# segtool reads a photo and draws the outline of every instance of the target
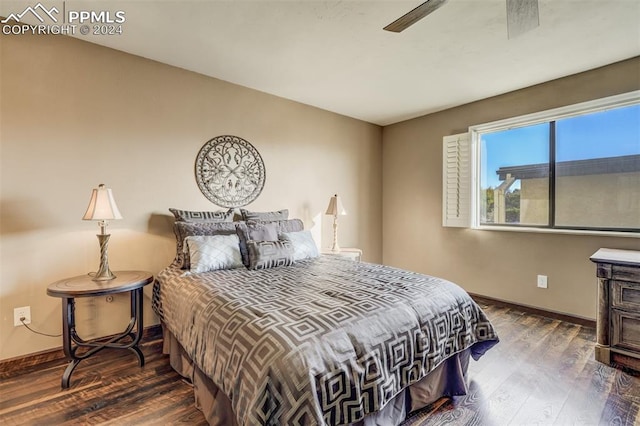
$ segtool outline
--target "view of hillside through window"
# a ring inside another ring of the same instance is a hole
[[[586,229],[640,230],[640,105],[637,104],[554,120],[542,123],[480,134],[480,224],[493,224]]]

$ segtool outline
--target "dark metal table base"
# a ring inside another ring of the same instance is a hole
[[[75,301],[73,297],[65,298],[62,299],[63,307],[63,347],[64,353],[70,361],[62,377],[62,388],[65,389],[69,388],[71,375],[77,366],[81,361],[106,348],[121,349],[125,349],[129,350],[135,354],[138,360],[140,367],[144,366],[145,361],[144,356],[138,346],[142,336],[143,330],[143,310],[142,306],[143,296],[142,287],[130,291],[131,307],[131,319],[127,327],[122,333],[111,338],[105,341],[86,341],[79,337],[75,329]],[[92,348],[81,354],[75,354],[80,347]],[[129,343],[119,342],[126,337],[130,337],[133,340]],[[133,332],[134,327],[137,329]]]

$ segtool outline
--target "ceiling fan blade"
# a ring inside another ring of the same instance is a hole
[[[383,28],[385,30],[399,33],[442,6],[448,0],[428,0]]]
[[[508,38],[511,39],[531,30],[539,26],[539,21],[538,0],[506,0]]]

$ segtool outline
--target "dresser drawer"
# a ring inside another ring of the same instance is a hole
[[[621,281],[611,281],[611,291],[612,289],[611,298],[611,304],[613,308],[625,309],[640,313],[640,284],[631,282]]]
[[[634,351],[640,351],[640,312],[627,312],[614,309],[611,312],[612,316],[611,321],[611,331],[612,333],[611,346]]]

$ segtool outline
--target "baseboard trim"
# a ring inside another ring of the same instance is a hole
[[[45,366],[51,366],[66,363],[66,359],[62,347],[42,351],[24,355],[0,361],[0,379],[4,379],[39,369]],[[162,337],[162,329],[160,324],[144,327],[142,341],[142,346],[147,341],[152,341]],[[98,340],[103,340],[117,335],[100,337]]]
[[[552,311],[506,301],[486,296],[473,293],[469,293],[473,299],[480,302],[484,301],[494,305],[516,309],[532,314],[543,316],[592,328],[596,328],[596,321],[591,319]]]

